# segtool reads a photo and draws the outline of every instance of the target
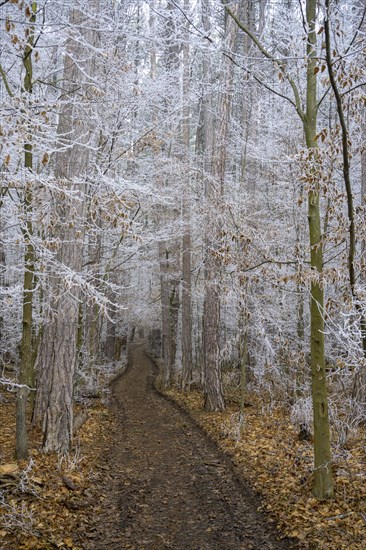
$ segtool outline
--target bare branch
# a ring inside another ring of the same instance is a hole
[[[366,86],[366,82],[362,82],[352,87],[345,91],[341,94],[341,98],[342,98],[349,93],[361,87],[361,88],[365,86]]]
[[[240,20],[226,5],[225,8],[226,11],[234,20],[239,27],[255,44],[259,50],[264,56],[275,64],[281,71],[293,90],[295,101],[290,101],[295,107],[298,114],[302,121],[304,120],[305,114],[301,108],[301,104],[299,92],[297,87],[294,81],[286,71],[285,66],[286,62],[282,59],[279,59],[272,55],[261,43],[257,38]]]

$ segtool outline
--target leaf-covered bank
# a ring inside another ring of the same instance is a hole
[[[299,439],[299,433],[290,421],[288,414],[283,408],[266,406],[255,396],[251,396],[250,405],[246,407],[243,421],[240,428],[238,406],[232,403],[225,412],[209,413],[203,411],[203,396],[197,391],[183,393],[176,390],[165,391],[167,396],[186,409],[193,417],[232,459],[238,468],[238,473],[244,477],[263,498],[263,508],[270,513],[283,533],[299,540],[299,544],[304,547],[332,550],[344,549],[361,550],[365,547],[366,519],[366,488],[364,483],[366,459],[365,434],[361,429],[343,450],[339,448],[335,453],[334,475],[336,492],[334,500],[321,502],[314,498],[311,493],[312,479],[312,442]]]

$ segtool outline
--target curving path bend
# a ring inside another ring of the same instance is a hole
[[[245,484],[238,480],[227,459],[221,455],[216,446],[190,419],[188,415],[159,395],[153,388],[153,365],[140,348],[136,348],[132,354],[131,364],[127,372],[116,381],[113,388],[113,396],[116,427],[112,445],[107,454],[108,474],[103,475],[94,489],[107,495],[102,513],[94,519],[92,538],[82,546],[87,550],[215,550],[284,549],[293,547],[287,540],[278,540],[278,534],[266,515],[257,511],[259,501]]]

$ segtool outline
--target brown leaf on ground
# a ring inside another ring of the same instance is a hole
[[[358,435],[346,449],[339,449],[334,458],[334,468],[336,488],[336,496],[332,501],[318,502],[311,494],[313,456],[311,442],[298,440],[298,431],[290,424],[287,411],[280,407],[272,408],[270,415],[259,398],[251,396],[252,407],[245,410],[244,423],[240,427],[238,406],[231,405],[224,413],[205,413],[202,409],[203,397],[197,390],[186,395],[176,390],[169,390],[167,395],[188,411],[205,430],[235,462],[240,472],[252,485],[264,499],[264,508],[271,513],[279,528],[287,535],[298,539],[300,546],[309,548],[313,547],[327,550],[344,549],[361,550],[365,549],[366,531],[366,453],[364,429],[360,429]]]

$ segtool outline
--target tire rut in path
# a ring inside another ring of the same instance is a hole
[[[244,484],[238,481],[227,460],[223,459],[215,445],[185,414],[154,391],[152,384],[152,364],[140,348],[133,352],[130,369],[115,382],[113,392],[117,418],[116,436],[108,454],[109,480],[103,489],[109,498],[101,518],[95,518],[94,539],[83,547],[87,550],[165,550],[212,550],[283,549],[292,547],[288,541],[277,539],[276,531],[269,522],[267,516],[257,511],[259,501]]]

